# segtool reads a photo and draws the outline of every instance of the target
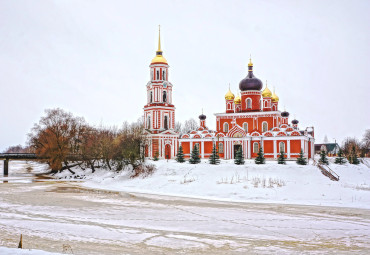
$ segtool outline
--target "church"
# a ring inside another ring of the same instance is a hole
[[[145,149],[145,156],[152,158],[156,156],[160,158],[170,159],[176,156],[178,148],[182,146],[185,157],[189,158],[194,147],[198,147],[201,158],[209,158],[215,144],[221,159],[234,159],[236,153],[240,148],[247,159],[255,158],[261,147],[266,158],[276,159],[282,150],[286,155],[287,159],[297,158],[302,149],[306,158],[314,158],[314,128],[310,127],[303,129],[299,129],[299,121],[295,119],[289,123],[289,112],[279,110],[279,97],[267,87],[267,82],[264,90],[262,81],[254,75],[252,59],[249,60],[248,72],[245,78],[240,81],[237,96],[229,89],[225,95],[225,112],[215,113],[216,119],[216,130],[210,130],[206,124],[206,117],[203,113],[199,117],[200,127],[186,134],[180,134],[175,131],[175,108],[172,98],[173,86],[169,79],[169,66],[161,48],[160,31],[159,32],[158,50],[149,67],[151,80],[147,83],[147,103],[144,107],[144,119],[145,133],[148,139]]]

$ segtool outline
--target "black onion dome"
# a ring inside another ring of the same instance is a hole
[[[289,117],[289,112],[285,111],[284,110],[281,114],[282,117]]]
[[[292,124],[296,124],[295,125],[299,123],[299,121],[295,119],[293,121],[292,119]]]
[[[239,85],[239,89],[242,91],[255,90],[261,90],[263,86],[262,81],[254,76],[253,71],[253,65],[250,63],[248,67],[248,75],[244,79],[240,81]]]
[[[206,115],[202,114],[200,115],[199,116],[200,121],[201,120],[205,120],[206,119]]]

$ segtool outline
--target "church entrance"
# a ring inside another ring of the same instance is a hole
[[[235,144],[234,147],[234,159],[236,155],[236,154],[239,149],[242,149],[242,145],[238,144]]]
[[[171,146],[172,145],[168,144],[166,145],[165,146],[165,158],[167,159],[171,159]]]

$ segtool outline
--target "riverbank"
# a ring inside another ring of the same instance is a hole
[[[246,160],[246,164],[239,166],[234,164],[232,160],[222,160],[220,165],[210,165],[205,159],[201,164],[193,165],[186,163],[180,164],[173,160],[149,161],[148,164],[154,164],[157,170],[152,175],[145,177],[129,178],[133,174],[127,170],[117,173],[101,169],[92,174],[90,170],[73,169],[77,174],[71,175],[67,170],[54,177],[65,180],[84,179],[82,186],[97,189],[154,194],[170,196],[177,196],[235,202],[248,202],[326,206],[361,208],[370,209],[370,168],[363,164],[357,165],[348,164],[344,165],[329,164],[330,166],[340,177],[339,182],[333,181],[321,174],[318,168],[312,165],[301,166],[292,161],[284,165],[279,165],[274,161],[267,161],[265,165],[256,165],[253,160]]]

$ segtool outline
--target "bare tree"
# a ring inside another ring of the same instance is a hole
[[[40,119],[39,123],[36,123],[29,134],[29,143],[39,157],[44,159],[50,166],[53,172],[57,172],[66,168],[72,173],[75,173],[69,168],[71,167],[68,163],[68,158],[72,153],[76,153],[79,149],[80,142],[79,138],[85,127],[85,122],[83,118],[75,117],[70,113],[65,112],[61,109],[57,108],[58,109],[49,109],[45,111],[46,115]]]
[[[11,146],[6,149],[3,153],[33,153],[33,151],[31,147],[27,146],[23,147],[22,145],[18,145],[14,146]]]
[[[187,133],[193,130],[197,130],[199,127],[199,125],[197,121],[194,121],[196,120],[192,118],[190,119],[185,121],[182,131],[182,133]]]
[[[345,139],[342,146],[342,150],[344,154],[347,158],[349,157],[351,153],[354,153],[359,154],[360,152],[361,145],[357,138],[351,138],[349,137]]]

